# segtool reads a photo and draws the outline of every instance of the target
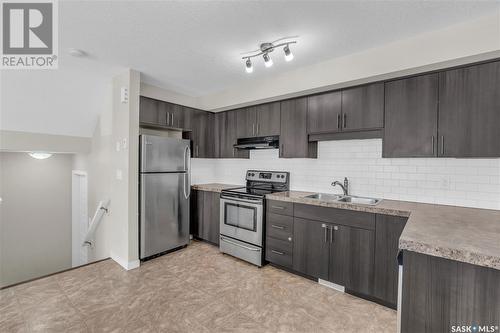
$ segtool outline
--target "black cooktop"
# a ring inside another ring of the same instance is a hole
[[[246,194],[260,196],[264,196],[271,193],[275,192],[279,192],[281,190],[270,187],[240,187],[238,188],[224,189],[223,192],[228,192],[240,194]]]

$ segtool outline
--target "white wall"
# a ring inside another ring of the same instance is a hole
[[[112,89],[112,124],[110,160],[111,170],[111,201],[109,217],[112,221],[113,236],[110,254],[112,258],[126,268],[132,268],[139,265],[138,258],[138,165],[139,105],[140,76],[138,72],[131,70],[127,71],[113,78]],[[128,89],[129,97],[129,103],[121,103],[120,98],[121,87]],[[120,148],[116,149],[118,144]]]
[[[278,159],[278,150],[252,150],[250,160],[226,159],[211,160],[205,159],[193,159],[193,183],[218,182],[242,185],[247,169],[291,171],[291,189],[332,193],[342,193],[338,187],[334,189],[330,185],[333,180],[343,180],[344,176],[349,178],[351,194],[391,199],[494,209],[500,209],[500,159],[407,158],[390,159],[382,158],[382,139],[363,140],[325,141],[319,143],[318,159]],[[212,169],[213,173],[205,172]]]
[[[26,153],[0,152],[0,196],[3,200],[0,204],[0,287],[60,271],[71,267],[71,232],[72,228],[71,201],[71,186],[72,154],[55,154],[48,159],[38,160],[31,157]]]

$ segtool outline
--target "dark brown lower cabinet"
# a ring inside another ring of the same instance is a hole
[[[294,218],[294,236],[293,269],[309,276],[326,280],[344,286],[349,290],[360,294],[369,295],[373,287],[374,253],[374,231],[340,225],[337,225],[299,218]]]
[[[193,190],[191,193],[191,211],[190,216],[191,234],[195,237],[209,242],[215,244],[219,245],[220,215],[220,193],[216,192]]]
[[[329,280],[334,283],[345,286],[346,290],[366,295],[371,295],[373,288],[374,256],[375,238],[375,231],[338,225],[332,225],[330,255],[329,276]]]
[[[406,224],[407,218],[403,217],[392,216],[376,214],[375,243],[375,262],[374,281],[373,296],[382,301],[387,305],[396,309],[397,303],[399,264],[397,258],[399,250],[399,238]]]
[[[403,283],[401,329],[402,333],[448,332],[453,331],[453,327],[460,326],[498,326],[500,322],[500,270],[493,269],[422,254],[409,251],[405,251],[403,255]],[[482,332],[494,332],[499,331],[490,329]]]
[[[293,262],[293,269],[303,274],[316,278],[328,280],[329,276],[329,250],[330,246],[328,242],[328,231],[325,226],[325,223],[299,218],[294,218],[294,231]]]

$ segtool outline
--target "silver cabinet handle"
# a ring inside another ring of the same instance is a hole
[[[169,125],[170,124],[169,121],[170,117],[170,113],[168,112],[166,112],[166,124]]]
[[[196,157],[199,157],[199,145],[196,145]]]
[[[330,229],[330,243],[333,243],[333,228],[332,227],[328,228]]]
[[[290,237],[288,237],[288,241],[290,241],[291,243],[292,239],[291,237]]]
[[[282,206],[278,206],[272,205],[271,208],[275,209],[279,209],[282,210],[286,208]]]
[[[444,155],[444,135],[442,135],[441,138],[441,155]]]
[[[327,240],[327,228],[326,224],[322,224],[321,227],[324,228],[324,241],[326,244]]]
[[[340,129],[340,121],[341,115],[339,114],[341,113],[337,114],[337,128]]]
[[[172,112],[171,117],[171,126],[174,126],[174,115]]]
[[[254,137],[255,133],[255,124],[252,124],[252,134]]]
[[[282,226],[275,225],[271,225],[272,229],[273,228],[281,230],[284,230],[284,227]]]
[[[343,127],[345,130],[346,126],[346,115],[344,112],[343,117]]]
[[[279,251],[273,250],[271,250],[271,252],[279,255],[284,255],[284,253]]]
[[[433,134],[432,136],[431,142],[432,146],[432,155],[436,154],[435,153],[435,141],[434,143],[435,139]]]

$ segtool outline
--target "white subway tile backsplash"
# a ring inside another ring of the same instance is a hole
[[[334,180],[341,180],[345,177],[349,178],[352,194],[371,196],[389,199],[456,205],[483,208],[500,209],[500,159],[463,159],[441,158],[406,158],[396,159],[382,158],[382,139],[371,139],[367,140],[320,141],[317,159],[279,159],[277,150],[250,151],[250,159],[192,159],[192,183],[220,182],[243,185],[246,169],[283,170],[291,172],[291,189],[335,193],[341,193],[340,188],[332,188],[330,184]]]

